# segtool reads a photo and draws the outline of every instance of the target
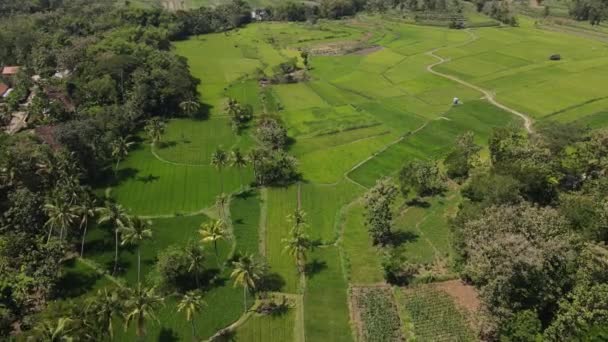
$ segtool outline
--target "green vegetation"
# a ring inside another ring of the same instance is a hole
[[[393,300],[392,294],[390,288],[375,288],[362,288],[354,289],[352,295],[356,297],[355,301],[362,323],[362,338],[367,341],[395,341],[401,339],[400,321],[396,306]]]
[[[294,334],[295,314],[294,309],[287,310],[287,312],[277,316],[273,315],[261,315],[255,314],[251,317],[241,326],[237,328],[233,338],[239,341],[264,342],[267,341],[294,341]]]
[[[414,336],[421,340],[475,340],[468,321],[440,286],[418,284],[462,277],[479,290],[479,311],[471,310],[486,337],[501,339],[586,339],[606,324],[606,181],[606,73],[608,46],[599,38],[605,33],[600,25],[588,30],[575,23],[569,30],[585,31],[585,38],[560,32],[548,20],[538,23],[527,17],[515,18],[508,1],[442,2],[323,0],[308,2],[193,0],[134,1],[131,5],[104,0],[85,6],[83,0],[44,2],[10,0],[0,6],[0,62],[23,67],[15,76],[1,76],[15,91],[0,104],[0,125],[8,126],[16,109],[26,112],[28,130],[0,135],[0,284],[0,337],[20,326],[20,339],[46,340],[49,330],[66,339],[92,335],[119,341],[207,339],[218,334],[243,341],[296,340],[329,341],[390,340]],[[575,0],[572,14],[599,25],[604,16],[585,12],[597,5]],[[270,5],[263,19],[279,20],[249,24],[251,9]],[[177,12],[161,10],[161,5],[172,10],[212,6]],[[283,305],[268,299],[286,296]]]
[[[304,298],[305,331],[308,339],[314,340],[327,338],[333,341],[353,341],[349,320],[347,297],[347,283],[341,268],[339,251],[334,247],[324,247],[314,251],[307,266],[307,286]]]
[[[414,335],[421,340],[432,340],[455,339],[461,341],[475,341],[474,337],[466,317],[455,305],[449,295],[441,291],[425,285],[409,289],[397,290],[396,295],[399,305],[402,306],[403,312],[407,316],[402,318],[404,325],[413,324]]]

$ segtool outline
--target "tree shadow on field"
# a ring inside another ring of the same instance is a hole
[[[89,292],[94,286],[99,277],[97,274],[84,274],[75,270],[67,270],[58,280],[55,288],[57,289],[56,298],[61,299],[74,298]],[[71,259],[65,263],[66,266],[71,267],[75,265],[75,259]]]
[[[173,141],[162,141],[158,143],[158,148],[160,149],[164,149],[174,147],[179,144],[177,143],[179,142],[171,140]]]
[[[131,167],[126,167],[128,168],[124,168],[120,169],[114,174],[110,180],[110,186],[116,186],[123,182],[123,181],[134,178],[139,172],[139,170]]]
[[[431,203],[423,199],[417,197],[405,203],[409,206],[423,208],[429,208],[431,205]]]
[[[151,175],[153,174],[149,174],[146,176],[139,176],[135,179],[138,181],[147,184],[158,181],[160,178],[159,176]]]
[[[172,329],[163,327],[160,331],[158,337],[157,341],[162,342],[173,342],[180,341],[180,338],[178,334],[173,330]]]
[[[396,247],[401,245],[405,243],[415,242],[419,239],[419,235],[410,231],[393,231],[395,232],[391,232],[391,234],[388,239],[387,245],[392,245],[390,246]]]
[[[269,273],[262,277],[259,290],[265,292],[280,292],[285,285],[285,281],[282,276],[275,272]]]
[[[305,273],[307,277],[312,278],[319,273],[326,269],[327,269],[327,264],[326,262],[322,260],[315,259],[305,265]]]

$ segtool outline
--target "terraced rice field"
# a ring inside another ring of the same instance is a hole
[[[206,35],[175,43],[175,50],[187,59],[193,74],[200,79],[200,98],[209,108],[209,119],[172,119],[159,145],[152,147],[144,138],[120,165],[117,174],[98,190],[109,194],[135,214],[149,216],[153,221],[154,239],[142,245],[142,273],[148,275],[160,250],[196,238],[199,225],[218,214],[214,202],[222,187],[231,194],[230,215],[231,239],[220,244],[220,261],[225,261],[235,252],[252,253],[264,258],[278,281],[278,291],[303,298],[297,306],[281,317],[254,316],[235,329],[236,339],[246,341],[293,340],[302,336],[311,341],[352,341],[356,335],[351,328],[347,293],[350,285],[383,284],[382,251],[372,244],[366,229],[362,196],[380,177],[393,176],[408,160],[444,158],[458,135],[472,130],[478,143],[485,145],[493,128],[514,125],[524,128],[522,118],[489,102],[477,88],[429,72],[428,66],[439,62],[430,52],[446,60],[432,69],[481,88],[506,107],[526,114],[534,120],[578,121],[596,128],[608,126],[608,89],[603,85],[608,76],[608,46],[603,42],[537,29],[531,20],[521,17],[521,27],[460,30],[410,25],[373,16],[361,16],[356,19],[310,25],[291,23],[258,23],[231,32]],[[220,172],[210,165],[210,155],[216,148],[248,150],[257,144],[249,129],[237,136],[231,129],[223,109],[228,96],[253,107],[255,115],[276,114],[283,120],[293,141],[288,151],[298,158],[301,181],[286,187],[257,188],[243,191],[253,180],[252,170],[227,167]],[[427,207],[410,207],[401,201],[396,209],[394,230],[406,238],[395,249],[411,261],[426,264],[441,262],[448,275],[452,252],[448,221],[461,201],[454,186],[444,197],[429,199]],[[410,292],[398,290],[403,326],[424,340],[470,340],[471,333],[449,298],[417,289]],[[207,305],[196,321],[198,332],[206,339],[242,316],[242,289],[233,287],[226,270],[220,277],[223,281],[204,295]],[[261,85],[255,74],[272,72],[274,66],[299,55],[299,49],[315,50],[362,40],[374,48],[364,53],[310,57],[309,81],[291,84]],[[309,257],[306,277],[299,277],[293,258],[284,253],[282,240],[291,229],[286,217],[299,207],[307,213],[307,233],[319,244]],[[152,339],[189,338],[190,328],[184,318],[175,315],[175,299],[169,299],[159,315],[164,325],[148,329]],[[113,264],[113,237],[110,230],[99,227],[91,231],[85,256],[106,270]],[[136,277],[135,250],[121,247],[119,279],[131,284]],[[92,275],[86,288],[93,291],[109,280],[104,277]],[[437,314],[446,325],[430,324],[428,318]],[[217,265],[214,254],[208,249],[208,266]],[[132,340],[132,331],[116,336],[120,340]],[[562,61],[548,61],[548,56],[559,52]],[[462,100],[460,105],[452,106],[454,96]]]

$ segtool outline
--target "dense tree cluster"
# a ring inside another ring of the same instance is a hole
[[[572,124],[547,123],[539,126],[536,133],[529,135],[515,128],[496,128],[489,140],[490,158],[488,165],[480,165],[470,170],[470,176],[462,189],[465,200],[452,224],[455,235],[454,243],[459,255],[458,264],[463,277],[477,286],[484,304],[484,317],[480,332],[485,339],[524,340],[543,338],[551,341],[583,339],[591,334],[601,334],[601,328],[608,324],[605,296],[608,283],[607,213],[608,131],[589,131]],[[466,151],[462,144],[457,144],[456,150]]]
[[[570,11],[570,15],[577,20],[587,20],[592,25],[598,25],[604,20],[608,17],[608,2],[604,0],[575,0],[571,2]]]

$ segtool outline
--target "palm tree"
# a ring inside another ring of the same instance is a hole
[[[111,153],[112,157],[116,160],[116,164],[114,172],[117,173],[118,167],[120,161],[128,156],[130,147],[135,143],[129,141],[129,136],[124,137],[120,137],[115,140],[111,143]]]
[[[194,321],[194,315],[201,311],[205,303],[201,295],[198,291],[190,291],[185,294],[182,299],[178,304],[177,308],[179,312],[184,312],[186,316],[187,321],[190,322],[192,329],[192,337],[195,342],[196,340],[196,333]]]
[[[62,317],[57,320],[57,322],[45,321],[40,325],[35,328],[35,329],[42,341],[55,342],[71,341],[72,337],[68,334],[73,330],[70,326],[73,320],[69,318]]]
[[[225,212],[225,207],[228,201],[228,196],[224,193],[222,193],[216,196],[216,208],[217,208],[220,219],[226,221]]]
[[[299,209],[296,209],[293,214],[288,215],[288,220],[292,225],[292,229],[299,229],[303,227],[305,225],[306,221],[306,214],[303,210]]]
[[[74,207],[75,212],[80,219],[80,228],[82,232],[81,251],[80,256],[83,257],[85,241],[89,222],[89,218],[94,218],[96,214],[95,200],[89,193],[85,193],[80,200],[80,203]]]
[[[251,162],[253,169],[254,174],[254,178],[257,182],[258,168],[260,164],[260,163],[263,159],[263,157],[262,152],[258,149],[253,149],[248,153],[248,157],[247,159]]]
[[[204,266],[204,259],[205,261],[204,251],[203,247],[196,243],[190,242],[186,247],[185,251],[189,262],[188,272],[194,272],[197,289],[200,287],[199,279],[199,275]]]
[[[100,328],[103,334],[107,333],[112,341],[114,332],[113,323],[114,318],[119,316],[123,311],[123,299],[117,291],[108,291],[107,287],[102,290],[98,290],[96,296],[88,300],[87,311],[93,314],[91,315],[96,318],[97,327]]]
[[[217,264],[220,268],[220,262],[217,244],[219,240],[224,240],[228,238],[228,233],[225,227],[225,222],[221,220],[217,220],[201,225],[201,230],[198,231],[201,236],[201,242],[206,243],[213,241]]]
[[[148,120],[144,128],[153,145],[160,141],[165,129],[165,124],[162,119],[158,117],[153,118]]]
[[[213,154],[212,153],[211,161],[211,165],[218,169],[220,176],[221,192],[223,193],[224,191],[222,175],[222,171],[225,166],[227,165],[228,161],[228,156],[226,152],[220,147],[219,146]]]
[[[244,303],[244,311],[247,312],[247,293],[256,288],[263,272],[262,267],[254,260],[253,255],[246,255],[240,257],[238,261],[233,262],[234,269],[230,277],[234,279],[234,286],[239,285],[243,287]]]
[[[145,336],[145,323],[148,318],[158,322],[155,312],[163,303],[164,299],[156,293],[155,288],[142,288],[140,283],[137,287],[135,290],[130,290],[129,297],[125,302],[125,330],[127,329],[132,321],[136,321],[136,334],[140,340]]]
[[[57,196],[44,205],[44,211],[48,218],[44,226],[49,226],[49,234],[47,240],[47,244],[50,240],[53,232],[56,228],[60,230],[60,239],[63,239],[64,231],[68,230],[73,224],[77,216],[74,212],[74,209],[67,200],[61,197]]]
[[[129,219],[127,212],[121,205],[114,202],[110,200],[106,200],[104,207],[97,208],[96,211],[99,214],[98,221],[99,224],[110,223],[114,229],[115,237],[115,256],[113,274],[115,274],[117,269],[118,259],[118,255],[119,233],[120,227],[124,226]]]
[[[307,257],[307,252],[312,249],[312,244],[310,239],[301,230],[294,227],[291,232],[291,236],[281,240],[284,244],[284,252],[286,252],[290,255],[295,258],[297,267],[300,274],[303,274],[305,270],[305,265]]]
[[[139,217],[135,216],[128,220],[126,225],[121,227],[122,239],[121,245],[130,244],[137,245],[138,270],[137,274],[137,278],[138,284],[140,281],[141,256],[140,253],[141,245],[145,239],[148,239],[152,237],[152,230],[150,229],[151,223],[150,221],[144,220]]]
[[[192,117],[194,113],[198,111],[200,107],[200,103],[197,101],[192,97],[191,96],[188,100],[184,101],[179,104],[180,108],[187,114]]]
[[[239,169],[239,173],[241,184],[241,190],[243,186],[243,181],[242,170],[247,164],[247,160],[243,154],[242,154],[238,148],[234,148],[231,152],[230,160],[231,166],[235,167]]]

